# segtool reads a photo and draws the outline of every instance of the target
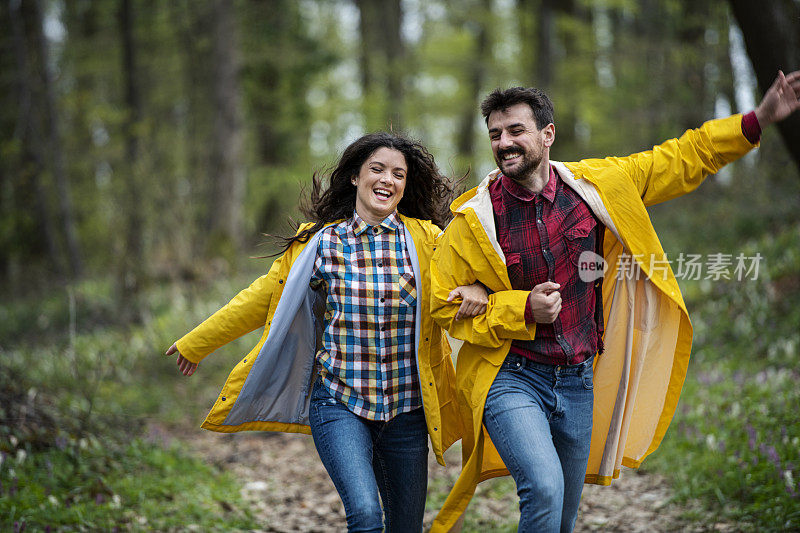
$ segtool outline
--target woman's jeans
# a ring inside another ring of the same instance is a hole
[[[338,492],[344,505],[349,532],[381,532],[384,527],[381,500],[385,511],[385,527],[387,532],[421,532],[427,487],[428,434],[423,408],[399,415],[387,422],[373,421],[359,417],[348,410],[346,406],[332,397],[318,379],[311,395],[310,422],[312,434],[318,453]]]
[[[489,391],[485,405],[484,424],[499,454],[516,482],[521,514],[519,532],[571,532],[574,526],[588,462],[592,427],[593,403],[593,377],[592,358],[578,365],[558,366],[537,363],[518,355],[509,353]]]

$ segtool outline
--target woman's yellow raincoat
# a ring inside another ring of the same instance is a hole
[[[680,290],[645,208],[692,191],[710,174],[749,151],[754,146],[742,135],[740,114],[726,119],[714,120],[648,151],[621,158],[589,159],[574,163],[552,162],[565,184],[575,189],[605,226],[604,257],[607,264],[603,282],[604,353],[595,359],[593,429],[586,482],[606,485],[619,476],[620,466],[638,467],[646,456],[658,447],[674,414],[687,369],[692,340],[692,327]],[[529,340],[535,337],[535,324],[525,324],[524,313],[529,291],[512,290],[502,251],[497,239],[488,184],[499,175],[497,169],[475,188],[460,196],[451,207],[456,216],[444,233],[431,266],[432,277],[431,308],[435,320],[453,336],[465,341],[457,357],[457,387],[466,426],[463,441],[463,470],[433,525],[433,531],[449,531],[463,513],[480,481],[509,474],[481,423],[487,394],[514,339]],[[478,280],[492,290],[486,314],[455,322],[456,305],[446,301],[450,289]],[[627,258],[635,261],[643,275],[625,275],[618,279],[618,265]]]
[[[178,351],[191,362],[198,362],[221,346],[259,327],[265,327],[260,341],[233,369],[202,427],[219,432],[255,430],[310,433],[308,418],[310,389],[316,376],[315,355],[321,343],[325,294],[309,288],[320,233],[316,232],[307,243],[293,243],[287,251],[273,263],[268,273],[256,280],[222,308],[177,342]],[[415,316],[415,344],[422,399],[433,451],[442,465],[444,451],[462,435],[462,424],[455,396],[455,380],[450,347],[440,327],[431,320],[429,308],[430,274],[429,267],[439,229],[428,221],[422,221],[401,215],[419,294]]]

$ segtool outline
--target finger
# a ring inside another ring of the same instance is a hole
[[[484,314],[486,311],[487,307],[485,304],[479,306],[477,311],[476,316]]]
[[[461,287],[454,289],[449,293],[447,300],[449,302],[453,301],[455,298],[459,297],[463,297],[462,294]]]
[[[792,82],[796,80],[800,80],[800,70],[799,70],[792,72],[785,76],[785,77],[788,81]]]
[[[177,350],[177,348],[176,343],[173,343],[168,349],[165,353],[165,355],[170,355],[174,354]]]
[[[561,299],[561,295],[559,291],[554,291],[545,296],[545,303],[549,305],[553,305]]]
[[[543,292],[548,292],[556,290],[560,288],[560,284],[549,281],[534,286],[533,291],[542,293]]]
[[[187,373],[184,375],[189,376],[190,376],[194,373],[197,368],[197,364],[191,364],[189,368]]]

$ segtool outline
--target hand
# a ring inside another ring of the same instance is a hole
[[[544,283],[536,285],[530,293],[528,299],[528,304],[533,314],[535,322],[540,323],[550,323],[554,322],[560,312],[562,305],[561,295],[558,291],[561,285],[549,281]]]
[[[481,314],[485,313],[488,302],[488,294],[484,286],[478,282],[467,286],[460,286],[450,292],[447,301],[449,302],[460,297],[462,302],[455,316],[455,320],[460,320],[466,318],[471,318]]]
[[[786,76],[782,71],[778,71],[778,75],[772,85],[768,90],[759,104],[755,111],[760,127],[763,129],[772,123],[781,121],[800,108],[800,71],[795,71]]]
[[[194,363],[185,358],[177,349],[176,343],[172,343],[174,344],[166,351],[166,355],[178,354],[177,361],[177,365],[181,373],[185,376],[190,376],[194,373],[198,366],[198,363]]]

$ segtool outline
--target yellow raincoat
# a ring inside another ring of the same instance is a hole
[[[198,362],[221,346],[259,327],[265,327],[260,341],[233,369],[202,427],[211,431],[232,432],[247,430],[294,432],[310,434],[308,419],[310,389],[316,376],[315,355],[321,340],[325,293],[313,291],[309,286],[320,233],[316,232],[307,243],[295,243],[273,263],[268,273],[260,277],[214,314],[177,342],[178,351],[191,362]],[[430,290],[429,267],[439,229],[431,223],[399,215],[405,227],[408,250],[411,257],[419,294],[415,316],[415,342],[420,386],[432,448],[440,464],[444,464],[443,453],[452,443],[461,438],[463,428],[455,395],[455,380],[450,347],[440,327],[431,320],[427,295]]]
[[[604,256],[608,266],[603,280],[604,353],[595,359],[593,429],[586,482],[606,485],[619,476],[620,466],[637,467],[660,443],[674,414],[686,373],[692,342],[692,326],[680,291],[645,208],[692,191],[708,176],[754,147],[742,134],[740,114],[728,118],[710,121],[648,151],[621,158],[589,159],[574,163],[552,163],[565,183],[579,194],[605,226]],[[535,337],[535,324],[526,325],[523,317],[529,291],[512,290],[503,253],[497,239],[488,184],[500,174],[496,169],[477,187],[460,196],[451,207],[456,216],[444,233],[431,265],[432,278],[431,309],[435,321],[464,342],[457,359],[457,387],[465,424],[462,472],[435,521],[432,531],[449,531],[466,508],[479,481],[509,474],[482,424],[486,396],[514,339],[529,340]],[[455,322],[456,306],[446,300],[451,288],[480,281],[492,290],[486,314]],[[622,253],[634,258],[644,276],[616,277]]]

